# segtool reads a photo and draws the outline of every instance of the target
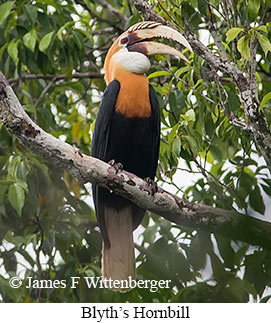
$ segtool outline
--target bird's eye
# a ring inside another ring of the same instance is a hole
[[[120,39],[120,43],[123,45],[128,43],[129,39],[128,40],[128,36],[124,36],[124,37]]]

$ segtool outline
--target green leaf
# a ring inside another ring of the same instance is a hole
[[[35,48],[37,38],[37,34],[35,30],[36,29],[32,29],[32,30],[25,34],[23,38],[23,42],[25,46],[33,52]]]
[[[229,291],[236,301],[240,302],[244,302],[248,299],[246,299],[247,295],[246,291],[244,287],[244,280],[242,280],[238,277],[234,277],[229,281],[229,285],[228,287]]]
[[[256,28],[256,30],[258,30],[262,31],[266,33],[268,32],[267,26],[266,25],[262,25]]]
[[[195,113],[193,109],[190,109],[182,116],[184,120],[188,121],[192,121],[195,122]]]
[[[17,183],[13,183],[9,188],[8,195],[8,199],[11,204],[18,214],[20,217],[22,214],[22,209],[24,205],[25,197],[25,193],[23,188]]]
[[[172,90],[172,92],[170,92],[169,97],[169,104],[171,109],[174,110],[172,109],[176,108],[177,103],[175,94]]]
[[[14,42],[12,42],[9,44],[7,49],[8,53],[14,62],[16,66],[17,65],[18,53],[18,41]]]
[[[211,255],[210,253],[211,263],[211,264],[213,272],[214,278],[218,281],[223,281],[224,278],[225,280],[226,272],[222,262],[218,256],[214,253],[212,253]]]
[[[194,270],[198,270],[204,268],[206,264],[207,257],[207,253],[205,249],[204,250],[204,245],[203,245],[199,235],[196,235],[192,240],[189,248],[187,248],[186,253],[189,261],[192,265]]]
[[[45,53],[51,42],[52,39],[52,35],[53,36],[55,32],[53,31],[49,33],[44,36],[41,40],[39,46],[39,50],[44,53]]]
[[[224,260],[224,263],[226,267],[232,268],[234,264],[234,257],[235,253],[232,247],[229,239],[218,234],[215,234],[215,236],[220,254]]]
[[[271,179],[269,178],[262,178],[262,179],[265,183],[271,187]]]
[[[227,109],[227,110],[231,112],[231,111],[236,112],[240,109],[240,103],[238,97],[235,93],[236,92],[229,91],[231,92],[227,92],[228,96],[228,99],[225,105]]]
[[[197,143],[195,139],[191,136],[187,136],[189,135],[183,137],[188,141],[188,142],[191,149],[195,154],[195,155],[198,154],[199,151]]]
[[[144,231],[142,235],[143,235],[144,241],[145,242],[147,242],[151,244],[153,243],[157,235],[157,226],[158,228],[157,224],[156,224],[152,226],[148,226]]]
[[[261,111],[261,110],[265,105],[267,102],[271,100],[271,91],[265,95],[262,100],[259,107],[259,111]]]
[[[8,16],[13,6],[14,2],[15,1],[8,1],[6,2],[0,6],[0,26],[2,25],[5,20]]]
[[[253,209],[261,214],[264,214],[265,210],[265,206],[260,190],[258,186],[254,186],[256,187],[250,192],[249,198],[249,202],[251,206]]]
[[[84,37],[88,38],[88,40],[92,43],[90,44],[94,45],[94,42],[93,35],[89,34],[90,33],[85,30],[79,29],[75,29],[78,31],[82,34],[83,34]]]
[[[9,273],[18,271],[17,270],[17,259],[13,251],[12,250],[8,252],[3,252],[1,256],[2,259],[3,257],[4,263],[5,270]]]
[[[227,35],[226,42],[228,43],[235,39],[239,34],[242,30],[241,28],[231,28],[231,29],[227,31]]]
[[[80,140],[79,141],[80,137],[80,133],[82,122],[82,120],[77,121],[79,122],[73,124],[72,129],[72,134],[73,140],[79,144]]]
[[[250,48],[249,43],[250,45],[250,39],[246,36],[244,36],[240,38],[237,44],[237,48],[240,53],[244,59],[248,60],[249,62],[250,58]]]
[[[180,155],[181,146],[181,142],[180,137],[177,136],[174,140],[172,148],[172,150],[176,157],[179,157]]]
[[[269,186],[267,186],[263,184],[261,184],[261,186],[264,191],[267,195],[271,196],[271,187]]]
[[[261,34],[262,33],[257,32],[256,35],[257,38],[263,51],[266,57],[269,51],[271,52],[271,44],[269,39]]]
[[[176,135],[178,128],[178,124],[176,124],[171,130],[171,131],[168,135],[168,142],[170,145],[173,141]]]
[[[261,0],[249,0],[248,3],[248,12],[251,19],[255,20],[257,18],[261,3]]]
[[[0,203],[3,203],[4,201],[4,197],[5,199],[6,192],[8,188],[8,185],[4,185],[2,182],[0,185]]]
[[[177,91],[171,91],[169,95],[169,104],[172,111],[177,118],[179,118],[180,115],[185,104],[185,101],[183,92],[179,90],[175,90]]]
[[[63,25],[58,31],[57,34],[58,39],[61,41],[63,41],[63,32],[65,28]]]
[[[35,105],[31,104],[26,104],[28,105],[24,105],[24,110],[35,115],[37,115],[36,109]]]
[[[166,71],[158,71],[151,73],[148,77],[148,79],[150,79],[161,76],[170,75],[170,73]]]
[[[198,9],[202,15],[206,16],[208,12],[208,9],[207,4],[205,0],[198,0]]]
[[[2,58],[4,52],[7,48],[8,47],[8,43],[5,43],[0,49],[0,60],[1,62]]]
[[[37,12],[37,8],[33,5],[25,5],[26,13],[28,18],[32,23],[32,25],[33,27],[37,19],[38,14]]]
[[[28,186],[26,182],[22,180],[18,179],[16,183],[16,184],[22,188],[25,192],[28,192]]]
[[[16,180],[17,178],[17,172],[19,165],[21,161],[20,156],[12,156],[9,160],[8,166],[7,171],[8,169],[8,179],[11,180]]]
[[[68,28],[75,24],[75,21],[69,21],[61,27],[58,31],[57,33],[57,37],[58,37],[60,41],[63,41],[63,38],[64,34],[66,34]],[[65,33],[64,32],[65,30]]]
[[[82,50],[84,46],[84,42],[82,37],[81,35],[78,31],[74,30],[72,32],[74,42],[80,51]]]

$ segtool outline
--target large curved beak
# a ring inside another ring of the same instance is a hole
[[[185,61],[188,62],[187,58],[183,55],[181,51],[170,46],[165,44],[152,41],[159,39],[165,39],[172,40],[182,45],[192,51],[192,49],[190,45],[184,37],[180,33],[173,29],[167,26],[155,22],[149,21],[145,21],[134,25],[128,29],[129,43],[127,47],[129,51],[135,51],[140,52],[146,55],[163,54],[168,54],[173,55],[179,57]]]

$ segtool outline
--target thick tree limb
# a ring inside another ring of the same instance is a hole
[[[247,120],[247,127],[244,128],[243,121],[238,122],[235,118],[231,118],[232,123],[237,126],[247,130],[253,135],[254,139],[264,158],[271,173],[271,134],[266,122],[264,115],[258,111],[259,107],[259,103],[253,89],[255,88],[251,82],[249,76],[242,72],[234,62],[230,62],[227,58],[218,56],[214,54],[200,41],[196,35],[191,32],[188,32],[184,35],[189,42],[195,54],[203,58],[209,65],[213,69],[217,71],[221,71],[232,77],[238,90],[238,94],[240,102],[244,109]],[[159,15],[146,0],[131,0],[135,7],[146,20],[152,20],[160,22],[176,29],[176,26],[174,26]]]
[[[44,158],[55,166],[60,168],[68,172],[79,181],[85,183],[90,182],[107,188],[131,200],[140,206],[177,224],[182,225],[198,230],[223,234],[233,239],[244,241],[251,244],[271,248],[271,223],[263,221],[247,216],[241,214],[235,211],[225,210],[197,203],[191,203],[159,188],[157,193],[151,195],[151,189],[145,181],[126,171],[120,171],[116,174],[115,168],[99,160],[80,153],[71,146],[47,133],[33,122],[23,109],[12,89],[2,74],[0,72],[0,121],[8,131],[14,135],[27,147]]]

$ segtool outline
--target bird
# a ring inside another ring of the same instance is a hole
[[[120,163],[125,170],[143,179],[148,178],[154,181],[158,162],[160,141],[160,109],[154,89],[149,83],[146,74],[150,68],[149,55],[162,54],[174,55],[184,60],[188,61],[181,51],[171,46],[155,41],[161,39],[173,40],[192,51],[190,44],[179,32],[170,27],[154,21],[143,21],[132,26],[118,37],[108,51],[104,62],[105,80],[107,86],[102,99],[96,119],[92,139],[91,156],[106,162]],[[135,278],[136,274],[134,248],[133,232],[141,222],[146,210],[138,206],[127,199],[96,185],[92,185],[92,192],[97,220],[102,236],[102,255],[101,266],[102,278],[114,281],[121,281]],[[131,288],[125,286],[110,287],[114,291],[125,292]]]

